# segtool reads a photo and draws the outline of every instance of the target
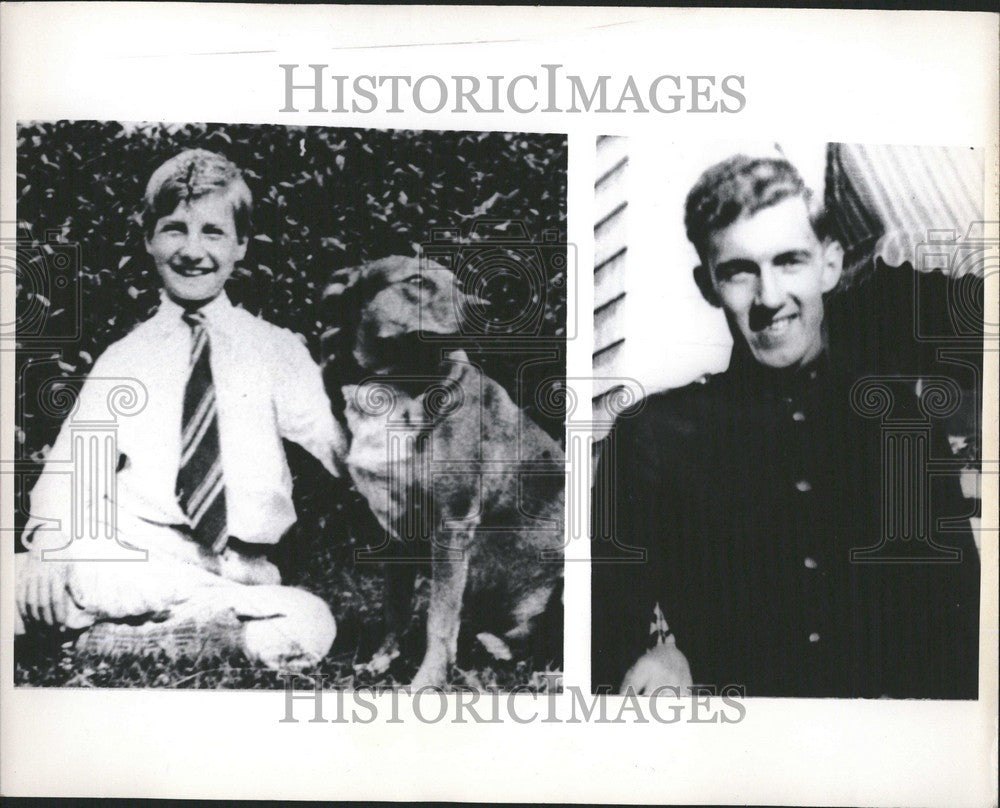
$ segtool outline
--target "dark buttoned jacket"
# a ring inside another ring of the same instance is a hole
[[[982,331],[958,329],[948,303],[955,290],[940,273],[924,276],[879,265],[867,285],[827,302],[828,349],[810,366],[793,373],[772,373],[736,347],[727,372],[646,399],[621,417],[603,447],[593,495],[593,686],[617,689],[627,668],[670,630],[688,660],[695,683],[719,689],[736,685],[749,696],[811,696],[975,698],[978,679],[979,556],[967,520],[975,503],[963,497],[944,425],[978,388]],[[982,286],[973,278],[964,293],[972,301]]]

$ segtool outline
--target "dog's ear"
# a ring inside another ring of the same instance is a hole
[[[350,299],[354,296],[348,293],[357,286],[363,268],[356,266],[339,269],[332,273],[323,292],[320,308],[320,319],[324,327],[320,342],[320,348],[323,368],[334,376],[345,371],[343,365],[345,359],[350,356],[350,334],[353,330],[352,322],[356,315]]]
[[[339,269],[331,274],[327,284],[323,291],[320,307],[320,317],[327,329],[339,328],[348,325],[352,317],[351,294],[347,294],[357,286],[363,268],[356,266]]]
[[[343,295],[346,291],[355,286],[361,274],[361,267],[356,266],[344,268],[337,270],[331,275],[327,285],[324,290],[323,298],[325,300],[337,298]]]

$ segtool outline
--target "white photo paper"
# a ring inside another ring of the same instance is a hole
[[[997,14],[831,10],[7,3],[2,13],[0,136],[0,477],[4,544],[0,576],[0,792],[5,796],[158,797],[742,804],[995,805],[997,678]]]

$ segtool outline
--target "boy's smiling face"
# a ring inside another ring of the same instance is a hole
[[[146,239],[146,249],[153,259],[168,294],[174,301],[189,307],[206,303],[218,296],[240,260],[245,256],[248,240],[239,238],[235,224],[233,203],[225,192],[214,192],[189,200],[182,201],[172,213],[157,220],[152,232]]]

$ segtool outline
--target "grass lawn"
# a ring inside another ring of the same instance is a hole
[[[412,625],[402,644],[402,654],[385,674],[376,677],[362,669],[383,639],[383,581],[380,563],[356,563],[355,551],[382,541],[381,532],[363,504],[340,493],[330,516],[330,498],[325,498],[326,508],[321,508],[322,490],[297,501],[300,523],[282,542],[280,556],[275,559],[283,571],[284,582],[313,592],[328,601],[338,624],[338,635],[329,654],[319,665],[305,672],[296,686],[306,688],[315,683],[309,677],[324,673],[325,688],[388,687],[407,684],[419,665],[424,649],[424,626],[428,581],[419,578]],[[15,642],[15,684],[25,686],[281,689],[286,685],[278,673],[253,665],[239,653],[224,657],[171,660],[165,656],[104,659],[76,650],[65,634],[54,632],[47,636],[33,635],[27,643],[21,638]],[[541,691],[550,690],[561,671],[562,624],[556,626],[548,626],[544,640],[545,652],[527,651],[509,661],[497,661],[475,639],[475,631],[464,631],[459,643],[458,664],[450,671],[449,686],[509,689],[519,685]]]

